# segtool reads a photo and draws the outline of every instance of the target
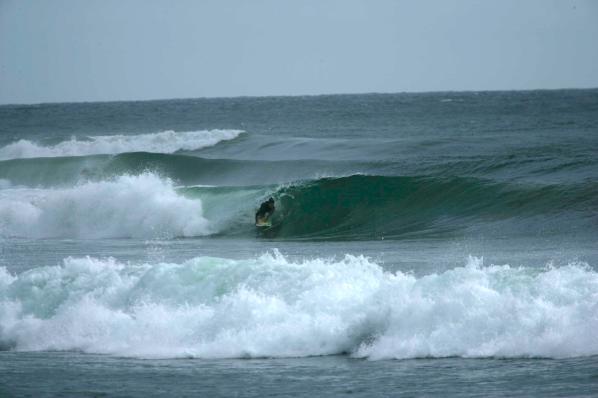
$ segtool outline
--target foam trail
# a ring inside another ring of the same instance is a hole
[[[572,357],[598,354],[598,341],[594,332],[598,326],[598,274],[582,263],[544,269],[514,268],[507,265],[483,267],[479,259],[471,258],[466,266],[419,278],[401,273],[388,273],[367,258],[348,256],[339,261],[320,259],[292,262],[276,252],[256,258],[238,261],[211,257],[197,257],[181,264],[123,264],[113,259],[67,258],[61,266],[37,268],[15,276],[0,267],[0,346],[18,350],[69,350],[137,357],[191,357],[214,358],[263,357],[294,357],[346,353],[370,359],[456,356],[473,357]]]
[[[22,139],[0,148],[0,160],[20,158],[74,156],[81,156],[99,154],[113,154],[135,152],[173,153],[179,150],[195,150],[215,145],[219,142],[234,139],[244,132],[240,130],[200,130],[202,131],[179,132],[171,131],[134,135],[115,135],[93,136],[83,140],[75,138],[50,146],[43,146],[31,141]]]
[[[202,204],[200,199],[191,200],[177,193],[172,182],[150,173],[146,173],[136,176],[121,176],[113,180],[84,183],[71,188],[61,189],[32,189],[20,188],[0,190],[0,236],[12,236],[36,238],[58,237],[81,238],[128,238],[132,237],[147,238],[155,237],[164,238],[180,236],[198,236],[210,233],[208,222],[203,216]]]

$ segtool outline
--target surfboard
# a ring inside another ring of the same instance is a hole
[[[258,220],[255,224],[256,227],[263,228],[267,228],[272,226],[271,220],[267,219],[258,219]]]

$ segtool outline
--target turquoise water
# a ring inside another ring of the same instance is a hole
[[[598,392],[598,250],[598,90],[562,90],[529,92],[458,93],[209,99],[111,103],[0,106],[0,393],[9,396],[147,396],[174,395],[239,396],[294,395],[592,396]],[[271,230],[257,232],[251,223],[257,206],[268,197],[275,197],[277,209]]]

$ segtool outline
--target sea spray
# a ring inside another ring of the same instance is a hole
[[[186,198],[175,191],[173,182],[150,173],[134,176],[121,176],[110,180],[82,183],[71,188],[57,189],[28,189],[24,188],[6,189],[0,191],[0,236],[11,236],[40,238],[55,237],[98,238],[128,238],[132,237],[147,238],[165,238],[181,236],[199,236],[211,233],[207,220],[203,216],[201,200]]]
[[[465,266],[417,278],[410,274],[385,272],[379,265],[364,257],[348,255],[341,259],[313,259],[292,262],[276,251],[253,259],[235,260],[212,257],[198,257],[182,263],[126,264],[113,259],[67,258],[61,266],[35,268],[15,276],[0,271],[0,346],[18,350],[69,350],[137,357],[199,357],[203,358],[294,357],[348,353],[354,356],[371,359],[460,356],[467,357],[571,357],[598,354],[598,341],[594,335],[598,324],[598,274],[583,263],[542,269],[502,266],[483,266],[481,259],[470,258]]]

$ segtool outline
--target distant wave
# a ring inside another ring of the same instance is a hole
[[[303,147],[300,141],[288,146],[265,139],[262,147],[257,144],[262,138],[256,136],[226,141],[217,141],[230,133],[230,138],[241,132],[216,133],[206,131],[212,140],[184,140],[184,133],[174,133],[182,142],[175,141],[159,144],[158,136],[165,138],[164,132],[151,136],[156,139],[155,148],[145,148],[152,151],[172,151],[176,153],[161,153],[141,151],[144,141],[136,142],[128,137],[127,147],[113,148],[107,151],[127,150],[133,152],[100,154],[83,156],[81,148],[71,151],[80,154],[75,156],[58,156],[58,147],[67,143],[81,144],[85,150],[101,150],[101,144],[88,141],[67,141],[52,147],[39,147],[27,156],[42,155],[49,151],[55,153],[53,157],[20,158],[0,160],[0,177],[13,185],[36,187],[42,186],[46,187],[72,185],[84,179],[101,179],[126,174],[138,174],[149,170],[171,178],[181,184],[238,185],[268,184],[310,179],[320,176],[343,176],[360,173],[383,176],[433,176],[449,178],[470,177],[498,182],[519,182],[561,184],[574,184],[595,180],[598,159],[589,152],[574,157],[554,155],[555,148],[550,149],[547,154],[511,153],[499,156],[463,156],[432,159],[424,157],[415,160],[399,154],[392,160],[335,160],[334,150],[329,142],[319,151],[316,146]],[[199,154],[177,149],[209,144],[216,141],[222,144],[203,148]],[[297,153],[299,147],[301,153],[308,158],[313,153],[314,159],[293,158]],[[354,151],[360,151],[359,146],[355,144]],[[149,145],[152,140],[148,139],[145,143]],[[21,156],[13,152],[12,156]]]
[[[189,357],[212,358],[297,357],[344,354],[371,359],[438,357],[542,357],[555,358],[598,355],[598,274],[585,264],[573,263],[559,267],[540,269],[502,265],[483,266],[481,258],[470,258],[466,265],[441,273],[418,277],[400,272],[389,273],[367,258],[350,256],[337,260],[318,258],[293,262],[276,252],[255,258],[236,260],[212,257],[198,257],[182,263],[124,264],[113,259],[67,258],[61,266],[35,268],[14,276],[0,266],[0,348],[26,351],[69,350],[133,357]]]
[[[244,132],[240,130],[200,130],[202,131],[179,132],[171,131],[134,135],[113,135],[93,136],[82,139],[73,138],[51,146],[43,146],[31,141],[22,139],[0,148],[0,160],[23,158],[77,156],[100,154],[114,154],[130,152],[140,152],[171,153],[181,150],[194,150],[214,145],[221,141],[232,140]]]
[[[267,184],[285,181],[293,181],[325,175],[344,175],[353,174],[367,168],[367,164],[344,162],[334,162],[313,160],[308,162],[301,160],[278,161],[207,158],[181,153],[170,154],[139,152],[133,152],[113,155],[98,155],[20,159],[0,160],[0,178],[13,185],[35,187],[51,187],[72,185],[84,180],[98,180],[126,174],[134,175],[149,171],[171,178],[180,184],[191,185],[240,185]]]
[[[203,216],[202,204],[200,199],[187,199],[176,192],[172,182],[149,173],[136,176],[121,176],[112,180],[84,183],[71,188],[59,189],[29,189],[23,188],[5,189],[0,191],[0,235],[35,238],[61,237],[78,238],[169,238],[181,236],[202,236],[210,233],[208,222]]]

